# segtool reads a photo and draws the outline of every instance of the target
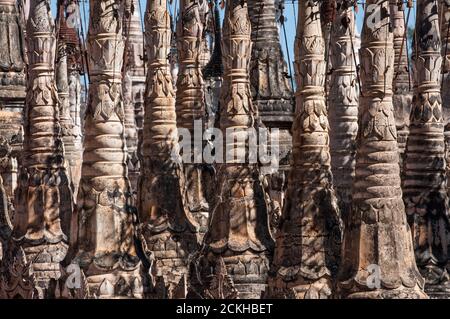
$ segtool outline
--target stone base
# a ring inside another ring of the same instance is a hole
[[[432,299],[450,299],[450,284],[444,284],[442,285],[434,285],[426,287],[425,286],[425,291],[431,300]]]
[[[371,291],[354,292],[348,294],[343,298],[348,299],[428,299],[428,297],[419,287],[411,288],[400,287],[400,288],[390,290],[386,289],[378,289]]]
[[[223,260],[226,267],[227,271],[233,282],[234,286],[238,293],[238,299],[260,299],[263,295],[267,287],[267,274],[269,263],[268,257],[264,254],[255,254],[248,252],[241,255],[229,256],[224,256]]]
[[[112,271],[111,273],[95,275],[87,277],[87,284],[89,292],[89,298],[100,299],[141,299],[143,296],[143,289],[141,275],[139,267],[131,271],[117,270]]]
[[[278,278],[274,280],[269,280],[269,287],[265,295],[265,298],[285,299],[328,299],[332,298],[332,291],[333,286],[330,278],[321,278],[315,281],[308,281],[301,278],[295,281],[290,282],[286,282],[281,279],[282,278]]]

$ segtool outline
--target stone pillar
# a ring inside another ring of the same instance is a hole
[[[202,135],[206,119],[205,115],[204,84],[203,77],[200,66],[199,57],[203,31],[203,26],[200,15],[200,3],[196,0],[180,0],[180,17],[177,24],[177,41],[179,69],[177,79],[176,110],[177,114],[177,128],[189,130],[191,137],[191,141],[183,141],[183,143],[190,144],[190,150],[191,154],[189,163],[184,163],[183,167],[186,181],[186,187],[187,203],[189,210],[199,225],[201,233],[206,233],[209,208],[204,187],[204,182],[206,173],[199,158],[203,153],[203,143],[194,143],[194,137],[195,125],[198,125],[197,129]]]
[[[71,113],[70,97],[69,78],[69,57],[73,52],[73,48],[78,45],[77,40],[76,32],[71,32],[66,20],[65,3],[59,0],[58,6],[57,27],[58,40],[57,40],[56,75],[56,83],[58,92],[60,121],[63,145],[64,143],[64,153],[65,165],[70,181],[73,185],[74,195],[78,190],[78,186],[81,170],[81,151],[75,143],[76,133],[74,129],[74,122]]]
[[[195,264],[200,266],[202,296],[209,298],[234,298],[251,299],[260,298],[266,287],[267,272],[273,247],[273,240],[269,231],[267,208],[264,198],[258,165],[249,163],[248,158],[250,147],[257,143],[252,142],[248,132],[256,128],[255,118],[258,114],[257,106],[252,103],[249,78],[249,64],[251,57],[251,25],[248,14],[246,1],[233,0],[227,2],[222,42],[224,70],[224,82],[221,95],[220,128],[226,138],[224,144],[226,158],[225,163],[217,165],[217,189],[214,202],[214,208],[211,218],[209,231],[205,236],[205,245],[200,252],[200,257]]]
[[[58,35],[58,52],[60,55],[60,66],[57,73],[57,82],[60,98],[64,96],[64,112],[61,112],[63,129],[63,138],[66,156],[66,161],[70,170],[70,175],[75,200],[78,192],[79,183],[81,176],[81,172],[83,145],[81,114],[82,114],[81,103],[81,88],[80,75],[84,72],[82,55],[80,45],[81,42],[78,34],[79,22],[77,15],[79,12],[79,5],[77,0],[67,0],[59,2],[60,10],[58,17],[57,33]],[[66,67],[62,67],[62,64],[66,64]],[[60,90],[64,87],[64,93]]]
[[[23,126],[24,116],[23,111],[25,102],[26,88],[24,36],[23,24],[17,4],[15,0],[0,0],[0,33],[2,36],[0,42],[0,134],[2,137],[2,144],[4,147],[0,155],[3,159],[0,168],[0,173],[3,178],[5,188],[8,198],[10,208],[13,209],[12,205],[13,195],[17,185],[18,159],[22,150],[23,136]]]
[[[292,145],[292,135],[291,131],[294,113],[294,97],[290,79],[288,77],[288,68],[281,48],[276,18],[275,0],[248,0],[249,13],[252,25],[252,38],[253,44],[250,77],[251,81],[253,101],[258,108],[263,125],[270,129],[279,129],[279,170],[274,172],[266,168],[268,187],[272,204],[271,210],[274,215],[271,220],[276,221],[281,213],[284,200],[291,157]]]
[[[211,14],[211,18],[214,24],[213,31],[214,29],[214,38],[213,51],[210,59],[204,67],[202,71],[205,82],[205,89],[206,111],[208,119],[207,128],[212,128],[216,126],[216,120],[218,119],[219,111],[220,93],[222,85],[223,68],[221,43],[222,37],[222,27],[220,17],[220,13],[218,0],[215,0],[212,5]]]
[[[398,135],[398,145],[400,156],[400,166],[403,170],[402,160],[403,161],[407,138],[409,133],[409,121],[411,109],[412,97],[412,82],[410,78],[408,62],[408,50],[407,39],[405,36],[405,13],[402,1],[394,0],[390,0],[390,10],[393,35],[395,57],[394,64],[393,93],[393,97],[394,113]]]
[[[277,234],[274,259],[270,272],[268,296],[279,298],[329,298],[332,293],[332,278],[336,274],[340,251],[340,221],[336,198],[333,190],[329,147],[328,120],[324,92],[326,63],[325,58],[325,45],[321,29],[320,10],[319,1],[306,1],[299,4],[299,14],[295,47],[297,84],[297,104],[293,132],[293,166],[289,177],[286,204]]]
[[[90,20],[87,46],[90,77],[89,98],[85,123],[85,137],[82,172],[77,204],[78,231],[77,242],[72,244],[76,254],[74,261],[80,265],[86,275],[91,296],[102,298],[139,298],[142,294],[140,270],[140,262],[136,252],[135,241],[135,222],[137,217],[132,208],[130,183],[128,177],[126,161],[127,155],[124,133],[124,111],[122,91],[122,70],[124,47],[122,32],[123,25],[124,1],[108,0],[90,0]]]
[[[442,72],[441,83],[441,87],[443,118],[445,127],[444,131],[446,148],[446,161],[447,165],[446,170],[448,180],[450,176],[450,3],[445,0],[439,0],[440,29],[442,41],[441,42],[441,54],[443,57],[441,72]]]
[[[342,219],[349,215],[351,207],[351,192],[352,184],[355,172],[356,150],[356,138],[358,130],[358,108],[359,90],[357,76],[357,67],[354,54],[358,52],[355,46],[356,41],[355,34],[356,32],[354,14],[352,7],[355,4],[351,1],[339,1],[335,19],[332,26],[330,54],[333,71],[330,78],[330,92],[328,96],[329,103],[330,133],[330,144],[331,162],[334,184],[338,198]]]
[[[65,256],[67,249],[67,242],[72,211],[72,196],[68,178],[64,167],[63,146],[60,130],[58,100],[54,76],[54,67],[56,43],[55,28],[48,0],[31,0],[31,10],[27,25],[28,45],[28,79],[26,105],[24,148],[22,163],[20,170],[18,187],[15,194],[15,212],[12,239],[8,244],[9,273],[12,286],[10,288],[23,297],[26,292],[15,286],[14,282],[24,280],[25,271],[18,273],[14,271],[15,256],[22,255],[24,269],[31,268],[34,273],[36,282],[29,282],[29,288],[38,288],[43,293],[38,296],[43,298],[52,280],[56,280],[61,276],[59,264]]]
[[[424,298],[423,286],[424,281],[416,266],[410,229],[407,222],[400,184],[399,158],[395,122],[392,99],[392,87],[394,71],[394,58],[393,35],[390,29],[389,0],[369,0],[366,2],[360,54],[362,95],[360,99],[359,128],[357,143],[356,169],[352,195],[353,201],[351,215],[345,220],[342,262],[338,279],[338,297],[346,298]],[[379,22],[373,22],[373,15],[380,17]],[[376,272],[380,276],[376,278],[370,276]],[[373,286],[375,280],[379,287]]]
[[[407,141],[404,164],[403,195],[409,223],[412,229],[413,242],[415,247],[417,265],[426,281],[425,289],[430,297],[448,298],[450,291],[450,279],[446,269],[449,260],[448,249],[448,233],[450,233],[449,214],[449,205],[447,191],[445,155],[444,123],[440,88],[442,58],[441,53],[441,42],[438,18],[438,8],[433,0],[418,0],[416,27],[415,45],[416,51],[413,56],[415,80],[413,105],[411,112],[410,133]]]
[[[181,158],[173,156],[178,146],[178,136],[176,124],[175,98],[169,61],[167,57],[170,51],[171,32],[170,17],[167,7],[167,0],[148,0],[145,17],[146,29],[146,49],[148,60],[147,87],[145,101],[145,118],[143,131],[142,156],[141,172],[138,187],[138,210],[140,214],[140,219],[143,224],[141,233],[148,253],[153,253],[156,264],[157,276],[162,277],[166,291],[166,298],[185,298],[185,292],[180,295],[176,293],[186,280],[188,256],[197,250],[197,232],[195,226],[196,222],[191,220],[191,216],[185,205],[183,189],[184,177],[182,173]]]
[[[141,25],[140,8],[137,0],[129,0],[129,14],[124,17],[124,33],[126,44],[125,62],[124,71],[125,77],[124,86],[125,128],[125,133],[129,157],[128,160],[129,176],[133,191],[136,191],[140,167],[138,152],[139,137],[143,126],[144,106],[145,78],[144,45],[144,36]],[[129,82],[126,78],[129,77]]]

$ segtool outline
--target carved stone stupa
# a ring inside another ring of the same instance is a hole
[[[259,111],[260,118],[265,126],[270,129],[274,128],[279,129],[279,160],[280,169],[276,172],[268,172],[268,186],[273,206],[272,209],[281,211],[285,196],[287,176],[290,168],[290,162],[292,147],[292,137],[291,130],[294,114],[294,100],[293,91],[287,70],[287,64],[284,58],[280,43],[278,25],[277,27],[275,0],[248,0],[249,13],[252,25],[252,37],[253,45],[250,76],[253,100]]]
[[[408,50],[405,25],[405,9],[402,1],[390,0],[391,20],[393,33],[394,49],[395,54],[394,67],[393,90],[393,97],[394,113],[398,135],[398,145],[400,156],[400,167],[403,169],[402,163],[405,151],[406,143],[409,132],[409,124],[412,100],[412,81],[410,77],[408,62]]]
[[[177,295],[178,286],[183,286],[187,275],[187,262],[189,255],[197,251],[198,235],[195,220],[191,220],[191,216],[184,199],[184,177],[182,173],[181,158],[175,156],[178,145],[178,136],[176,124],[175,97],[169,60],[167,59],[170,49],[171,36],[170,17],[167,7],[167,0],[148,0],[145,17],[148,64],[147,85],[145,100],[145,118],[143,132],[141,175],[138,186],[138,209],[142,223],[141,232],[146,251],[149,255],[153,254],[156,265],[156,276],[162,277],[167,298],[184,298],[185,294]]]
[[[133,191],[136,191],[139,171],[138,137],[142,129],[144,108],[145,74],[144,49],[144,37],[141,26],[140,8],[136,0],[129,0],[128,3],[127,13],[124,17],[124,26],[123,30],[125,38],[126,50],[125,54],[124,77],[124,97],[125,119],[125,134],[129,156],[128,160],[129,176]]]
[[[357,65],[355,65],[354,53],[356,55],[355,43],[356,41],[355,36],[356,32],[354,14],[352,7],[355,1],[344,1],[338,1],[336,16],[332,26],[330,56],[333,69],[330,79],[329,109],[330,125],[330,145],[331,161],[334,184],[338,198],[342,218],[344,219],[349,213],[351,205],[351,192],[352,184],[355,172],[356,150],[356,139],[358,128],[358,105],[359,91],[357,77]]]
[[[332,293],[332,277],[337,271],[338,260],[340,249],[340,222],[336,198],[333,190],[329,148],[328,123],[324,91],[325,79],[325,44],[322,36],[319,9],[319,1],[304,1],[299,4],[299,15],[295,48],[297,83],[297,106],[293,129],[293,164],[288,183],[287,198],[276,239],[276,245],[273,264],[270,271],[268,296],[278,298],[329,298]]]
[[[400,183],[399,158],[394,114],[392,100],[392,87],[394,71],[394,58],[393,35],[390,31],[389,1],[383,0],[366,0],[360,53],[362,90],[363,94],[360,98],[359,128],[357,142],[356,169],[352,195],[353,199],[352,210],[349,217],[345,220],[342,262],[338,279],[338,296],[342,298],[424,298],[423,286],[424,282],[416,266],[410,228],[407,222]],[[381,19],[375,22],[370,17],[375,14]]]
[[[206,232],[209,208],[204,187],[204,182],[206,173],[199,158],[203,153],[203,144],[198,141],[194,141],[195,131],[203,136],[203,129],[205,126],[205,113],[204,84],[199,57],[202,40],[203,30],[202,18],[200,16],[200,2],[196,0],[180,0],[180,17],[177,23],[177,41],[179,69],[177,79],[176,105],[177,119],[177,128],[186,129],[190,132],[191,141],[183,141],[183,144],[189,144],[190,150],[183,150],[190,158],[189,163],[184,162],[183,167],[186,183],[186,198],[189,211],[200,226],[200,230],[202,233]]]
[[[259,167],[255,164],[244,163],[240,160],[247,161],[250,141],[247,129],[255,128],[258,110],[252,102],[249,79],[249,64],[251,56],[251,26],[245,1],[233,0],[227,2],[223,31],[222,46],[224,70],[220,115],[220,129],[229,134],[224,142],[227,155],[226,163],[217,165],[217,181],[218,189],[216,194],[208,232],[205,236],[205,243],[200,252],[199,262],[201,279],[203,283],[203,298],[232,298],[237,296],[242,299],[259,298],[266,287],[266,279],[273,243],[269,228],[267,210],[261,183],[259,179]],[[191,280],[196,279],[192,275]]]
[[[75,254],[74,262],[78,263],[86,275],[91,295],[101,298],[138,298],[142,296],[142,288],[140,270],[140,262],[136,252],[135,241],[135,222],[137,217],[132,208],[130,183],[128,179],[126,160],[127,155],[124,134],[124,111],[122,91],[122,70],[124,43],[122,35],[124,7],[124,1],[108,0],[90,0],[90,20],[87,47],[90,77],[89,98],[85,123],[85,147],[83,155],[82,175],[78,197],[76,214],[74,215],[77,231],[72,233],[75,242],[71,244]]]
[[[81,167],[82,155],[81,142],[79,139],[79,133],[75,124],[72,111],[70,92],[70,74],[74,65],[74,60],[77,60],[76,54],[79,54],[79,41],[78,36],[74,27],[68,25],[66,18],[66,9],[67,5],[66,1],[59,1],[58,5],[57,26],[56,25],[58,35],[57,44],[56,73],[56,81],[58,92],[61,130],[64,149],[65,166],[68,172],[69,177],[73,186],[74,194],[76,194],[78,190],[79,181],[81,177]]]
[[[25,103],[26,89],[25,60],[26,60],[25,53],[23,33],[23,23],[15,0],[0,0],[0,7],[0,44],[0,140],[1,148],[0,155],[1,159],[0,172],[3,178],[5,188],[10,202],[12,201],[13,194],[17,184],[18,160],[19,154],[22,149],[23,135],[23,120],[24,116],[23,111]]]
[[[30,271],[34,273],[35,282],[29,282],[29,287],[37,287],[44,292],[49,288],[49,284],[52,279],[58,279],[60,275],[60,263],[66,255],[70,220],[72,212],[72,196],[68,178],[64,167],[63,146],[60,134],[58,99],[54,77],[54,67],[56,43],[54,22],[51,15],[49,0],[32,0],[30,15],[27,25],[28,45],[28,77],[24,147],[24,152],[19,177],[19,184],[15,194],[15,210],[13,234],[7,248],[8,261],[4,266],[8,267],[9,276],[8,280],[12,283],[16,280],[26,280],[19,277]],[[19,273],[14,271],[15,261],[20,254],[25,272]]]
[[[450,296],[450,277],[447,271],[449,258],[448,251],[448,236],[450,232],[449,207],[447,188],[445,157],[444,124],[440,87],[442,57],[441,56],[441,42],[436,1],[428,0],[420,0],[418,4],[418,11],[416,23],[415,50],[413,56],[415,80],[413,105],[411,110],[410,133],[407,141],[404,164],[403,195],[409,222],[412,232],[417,264],[426,281],[425,290],[431,297],[435,295],[441,297]]]

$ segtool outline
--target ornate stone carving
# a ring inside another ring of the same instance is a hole
[[[277,234],[274,260],[270,270],[268,296],[279,298],[329,298],[332,292],[332,276],[336,273],[339,260],[340,244],[340,221],[336,198],[333,190],[329,148],[328,121],[324,92],[325,78],[325,45],[322,35],[318,1],[305,1],[299,4],[299,18],[295,48],[297,83],[297,106],[293,129],[293,165],[290,175],[285,206]]]
[[[450,231],[449,206],[446,181],[445,161],[444,123],[440,90],[441,66],[442,61],[441,52],[441,43],[438,19],[438,8],[435,1],[429,0],[420,0],[418,4],[418,11],[416,23],[415,52],[413,56],[415,80],[413,105],[411,110],[410,129],[406,150],[404,164],[403,195],[409,222],[412,232],[417,264],[426,281],[426,291],[430,290],[430,296],[435,293],[439,293],[438,285],[442,285],[443,292],[450,291],[450,278],[446,270],[449,259],[448,252],[448,235]]]
[[[183,167],[186,183],[186,198],[189,211],[200,226],[201,233],[206,232],[209,208],[206,197],[203,180],[206,180],[206,172],[200,163],[195,163],[194,159],[203,152],[194,141],[194,126],[197,121],[202,121],[202,131],[205,124],[205,108],[204,83],[199,58],[200,49],[202,41],[203,29],[204,28],[200,14],[200,6],[205,0],[199,1],[195,0],[180,0],[180,17],[177,24],[177,41],[179,69],[177,79],[176,109],[177,119],[177,127],[190,130],[192,142],[191,153],[192,151],[191,163],[184,163]]]
[[[450,2],[446,0],[439,0],[440,26],[440,30],[442,39],[441,44],[441,54],[443,58],[441,73],[442,71],[441,86],[442,108],[443,112],[443,118],[445,127],[444,131],[446,148],[446,161],[447,165],[446,169],[447,175],[447,181],[450,176]],[[450,189],[450,183],[446,186]]]
[[[137,0],[129,0],[129,7],[126,12],[128,12],[124,17],[124,26],[123,30],[125,38],[126,49],[125,54],[124,77],[124,97],[125,119],[125,136],[127,144],[128,154],[128,162],[129,176],[133,191],[136,191],[139,172],[138,141],[138,137],[143,126],[142,118],[144,113],[145,70],[144,53],[144,44],[139,7]]]
[[[58,39],[57,50],[57,66],[56,79],[60,104],[60,120],[62,128],[66,165],[70,175],[74,196],[78,193],[79,181],[81,177],[82,151],[81,98],[81,91],[80,74],[83,73],[83,69],[80,45],[80,40],[78,34],[78,14],[79,6],[77,0],[59,0],[58,5],[57,28]]]
[[[273,245],[268,223],[268,214],[261,183],[259,179],[259,169],[256,164],[241,163],[238,158],[244,158],[249,150],[250,139],[246,134],[246,128],[255,128],[258,110],[252,102],[249,79],[249,64],[251,56],[251,25],[248,14],[246,1],[232,0],[227,2],[222,43],[224,70],[224,81],[221,96],[220,129],[230,135],[224,142],[229,153],[236,155],[225,163],[217,165],[217,188],[208,232],[205,236],[205,243],[195,260],[195,274],[199,274],[198,279],[204,284],[194,287],[196,296],[220,298],[237,296],[242,299],[259,298],[266,287],[266,277]],[[245,136],[245,142],[235,142],[239,136]],[[229,277],[225,276],[221,263],[222,259]],[[223,295],[219,290],[224,291]]]
[[[56,45],[54,24],[51,15],[49,2],[45,0],[32,0],[31,5],[31,11],[27,26],[29,63],[28,68],[28,85],[27,89],[24,152],[19,177],[19,183],[15,195],[15,204],[14,227],[7,254],[11,256],[17,256],[19,249],[23,249],[25,260],[32,261],[32,265],[25,266],[33,269],[35,281],[29,285],[35,285],[45,293],[49,287],[49,281],[58,279],[60,275],[59,264],[65,256],[67,248],[67,236],[69,232],[70,218],[72,211],[72,195],[67,175],[63,165],[64,159],[59,120],[58,100],[54,78],[54,66]],[[9,258],[12,264],[4,266],[10,269],[13,278],[14,258]]]
[[[210,7],[208,1],[199,1],[199,13],[200,17],[203,27],[202,38],[200,47],[199,58],[199,63],[202,70],[207,64],[210,60],[211,56],[210,43],[210,39],[209,34],[212,32],[211,27],[212,17]]]
[[[408,51],[405,24],[404,6],[402,1],[394,0],[390,0],[390,10],[393,35],[395,57],[394,64],[393,93],[394,116],[395,116],[398,138],[398,146],[400,154],[400,167],[403,169],[402,163],[406,145],[407,138],[409,133],[409,119],[411,110],[412,96],[412,87],[409,73],[408,58]]]
[[[148,62],[147,87],[145,101],[145,118],[143,131],[142,160],[141,172],[138,187],[138,209],[142,224],[141,232],[147,252],[153,253],[157,271],[155,275],[162,277],[161,285],[167,290],[166,298],[186,297],[176,293],[179,282],[184,281],[188,273],[187,266],[188,257],[197,250],[197,234],[198,226],[196,221],[192,219],[186,205],[183,191],[184,187],[184,177],[182,173],[181,158],[174,157],[178,148],[178,136],[176,124],[175,98],[168,56],[170,49],[171,34],[170,19],[166,0],[148,0],[145,18],[147,51]]]
[[[5,138],[11,150],[7,158],[2,163],[0,170],[9,201],[12,202],[14,192],[17,186],[18,157],[22,149],[23,135],[23,110],[25,102],[26,90],[25,59],[26,61],[25,53],[23,31],[23,22],[20,16],[20,12],[15,0],[0,0],[0,33],[2,36],[0,39],[0,135]]]
[[[76,132],[74,132],[74,122],[71,113],[69,79],[69,55],[73,54],[74,48],[79,44],[75,42],[79,39],[74,30],[69,34],[71,28],[67,25],[65,9],[66,5],[63,0],[58,2],[57,31],[58,36],[57,43],[56,72],[56,83],[58,92],[59,104],[59,115],[60,113],[59,123],[61,127],[61,133],[64,146],[64,152],[65,166],[69,174],[68,175],[73,186],[75,194],[78,190],[78,185],[81,172],[81,152],[80,145],[75,145]]]
[[[294,100],[293,91],[287,70],[287,64],[283,56],[280,43],[276,17],[275,0],[248,0],[249,13],[252,25],[252,37],[253,45],[250,76],[251,80],[253,101],[258,108],[261,120],[266,127],[270,129],[275,128],[279,129],[280,170],[276,172],[268,172],[267,181],[270,192],[273,212],[281,211],[285,196],[287,175],[290,167],[292,144],[292,137],[291,130],[294,113]]]
[[[213,7],[211,10],[211,19],[214,24],[213,31],[214,29],[214,45],[210,60],[204,67],[202,71],[205,82],[205,91],[206,111],[208,119],[207,128],[211,128],[217,126],[216,120],[218,119],[219,111],[220,93],[222,85],[223,66],[222,59],[221,41],[222,37],[222,27],[220,19],[220,13],[218,0],[214,0],[211,4]]]
[[[89,98],[85,123],[85,139],[81,179],[74,224],[78,225],[76,233],[76,242],[70,243],[76,255],[73,261],[80,265],[86,275],[90,294],[100,298],[138,298],[142,296],[142,285],[139,259],[136,252],[135,239],[135,224],[137,217],[132,206],[130,183],[128,179],[126,161],[127,156],[124,135],[124,111],[122,91],[122,70],[124,43],[122,32],[125,1],[107,0],[90,0],[90,19],[87,48],[90,77]]]
[[[406,218],[400,183],[399,160],[395,122],[392,99],[392,84],[394,72],[394,58],[393,35],[390,31],[389,0],[367,0],[365,8],[364,23],[362,33],[362,42],[360,51],[362,92],[360,99],[359,128],[355,178],[352,193],[353,199],[352,210],[349,218],[345,220],[342,262],[338,279],[338,296],[344,298],[424,298],[423,286],[424,282],[415,263],[411,234]],[[379,276],[379,288],[374,287],[371,275],[375,270]],[[380,19],[373,24],[373,15],[377,15]]]
[[[442,97],[443,103],[444,119],[445,125],[448,125],[450,118],[450,52],[450,2],[446,0],[439,0],[440,27],[440,31],[442,39],[441,44],[441,53],[444,58],[442,64],[442,72],[443,76],[442,81],[443,81],[442,88]]]
[[[19,15],[19,11],[16,4],[17,0],[2,0],[0,3],[0,30],[2,35],[0,43],[0,78],[1,82],[0,99],[2,107],[12,111],[21,112],[24,105],[26,80],[24,71],[25,65],[23,42],[22,23]]]
[[[40,299],[44,298],[44,293],[37,283],[36,276],[33,270],[33,264],[28,260],[24,251],[21,247],[14,244],[14,241],[9,243],[14,247],[7,247],[3,262],[0,266],[0,299]]]
[[[330,142],[331,164],[335,189],[338,197],[341,214],[344,220],[349,214],[351,207],[351,192],[352,184],[355,172],[356,140],[358,128],[358,107],[359,91],[357,77],[358,67],[355,63],[354,54],[356,54],[355,43],[355,31],[356,33],[354,13],[351,7],[355,5],[354,1],[337,1],[336,17],[333,22],[330,45],[331,43],[330,51],[331,63],[333,67],[330,79],[329,109],[330,127]]]

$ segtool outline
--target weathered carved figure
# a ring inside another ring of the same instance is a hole
[[[438,19],[438,9],[436,1],[430,0],[420,0],[418,4],[418,11],[416,23],[415,50],[413,57],[415,72],[414,98],[411,112],[410,127],[410,132],[407,143],[404,164],[403,195],[409,222],[412,232],[417,264],[426,281],[426,290],[430,296],[450,293],[450,277],[446,269],[449,260],[448,251],[448,236],[450,228],[450,216],[446,182],[445,160],[444,124],[440,89],[441,67],[442,60],[441,53],[441,43]]]
[[[90,21],[87,46],[90,77],[89,98],[85,123],[85,138],[81,179],[74,225],[78,225],[76,240],[72,245],[76,254],[74,261],[82,267],[86,275],[91,297],[108,298],[139,298],[142,294],[142,288],[140,270],[140,262],[136,252],[135,241],[135,223],[137,217],[132,206],[130,184],[127,174],[126,159],[127,155],[124,134],[124,111],[122,91],[122,70],[124,43],[122,34],[124,7],[124,1],[108,0],[90,0]]]
[[[365,8],[364,23],[362,33],[362,42],[360,51],[362,92],[360,99],[359,126],[357,145],[356,169],[352,195],[353,199],[352,210],[349,217],[345,220],[342,262],[338,279],[339,297],[344,298],[424,298],[423,286],[424,282],[416,266],[410,229],[407,223],[400,184],[399,159],[395,122],[392,100],[392,88],[394,69],[393,35],[390,30],[389,0],[367,0]],[[373,15],[377,15],[379,19],[374,22]]]
[[[297,105],[293,128],[293,166],[289,177],[286,201],[276,238],[276,245],[274,258],[270,273],[268,295],[277,298],[329,298],[332,292],[332,276],[336,273],[340,246],[340,223],[336,198],[333,190],[329,148],[328,123],[324,92],[325,70],[325,44],[322,36],[319,9],[319,1],[306,1],[299,4],[299,14],[297,34],[295,47],[297,83]]]
[[[333,71],[330,78],[329,110],[330,126],[330,144],[331,162],[334,184],[338,198],[342,219],[346,218],[349,214],[351,206],[351,192],[352,184],[355,172],[356,150],[356,139],[358,128],[358,99],[359,97],[357,75],[357,66],[354,59],[355,49],[355,24],[354,13],[351,7],[355,5],[355,1],[349,1],[345,0],[337,2],[337,6],[336,17],[333,23],[330,44],[331,44],[330,53]]]
[[[54,22],[51,15],[49,0],[32,0],[31,5],[30,17],[27,24],[28,46],[28,80],[26,106],[24,150],[17,189],[15,193],[15,212],[12,237],[8,244],[6,255],[11,264],[7,265],[9,274],[5,277],[9,285],[2,284],[7,287],[8,293],[15,294],[13,284],[15,280],[24,280],[22,271],[19,273],[14,271],[16,256],[23,250],[21,267],[34,273],[34,280],[28,285],[38,287],[46,294],[50,281],[58,279],[60,275],[60,263],[66,255],[70,220],[72,209],[72,196],[68,178],[64,167],[63,146],[60,133],[58,100],[54,78],[54,67],[56,43]],[[24,299],[30,297],[17,291]]]

